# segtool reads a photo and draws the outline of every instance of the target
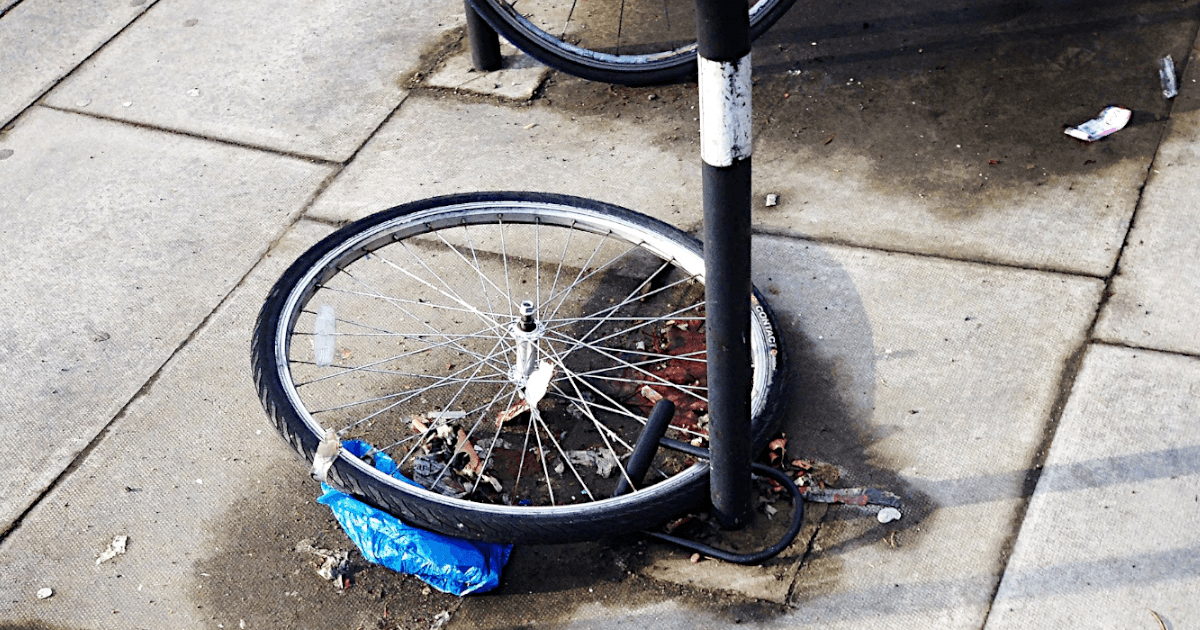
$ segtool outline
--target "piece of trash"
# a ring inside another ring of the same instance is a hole
[[[1076,127],[1065,129],[1065,134],[1077,139],[1089,142],[1098,140],[1124,128],[1129,121],[1132,114],[1130,110],[1114,106],[1104,108],[1098,117]]]
[[[345,551],[336,551],[317,547],[308,539],[304,539],[297,544],[295,551],[299,553],[306,553],[316,556],[320,562],[316,569],[317,574],[325,580],[334,582],[340,591],[345,589],[345,578],[347,571],[349,554]]]
[[[690,557],[690,561],[694,564],[698,564],[701,560],[701,556],[699,553],[695,553]]]
[[[554,369],[548,361],[542,360],[537,368],[529,375],[526,384],[524,397],[532,407],[536,407],[538,403],[546,394],[550,382],[554,374]]]
[[[524,127],[525,130],[529,130],[537,126],[537,125],[536,121],[535,123],[531,123],[525,126]]]
[[[1161,84],[1164,97],[1168,99],[1174,98],[1178,93],[1174,62],[1172,56],[1168,55],[1159,60],[1159,68]]]
[[[424,414],[427,419],[435,421],[449,421],[458,420],[466,417],[466,411],[456,410],[458,411],[431,411]]]
[[[456,595],[463,595],[491,590],[499,585],[501,571],[511,552],[512,545],[464,540],[424,530],[405,524],[395,517],[324,485],[326,493],[317,500],[331,509],[342,528],[369,562],[379,564],[401,573],[414,575],[439,590]],[[376,451],[373,460],[374,467],[381,472],[413,485],[418,485],[400,473],[394,460],[384,453]],[[341,446],[360,459],[375,450],[371,445],[359,440],[348,440]]]
[[[325,482],[329,470],[332,466],[338,454],[341,444],[335,429],[327,429],[315,452],[312,467],[310,474],[317,481]]]
[[[827,145],[831,143],[836,137],[836,133],[832,133],[824,140],[823,144]]]
[[[122,106],[127,108],[132,106],[132,101],[126,101],[122,103]]]
[[[314,324],[312,341],[314,352],[314,361],[318,367],[327,367],[332,364],[335,351],[336,339],[336,316],[333,306],[323,303],[318,309]]]
[[[52,588],[46,587],[47,588],[42,588],[37,591],[36,595],[38,599],[46,599],[53,596],[54,592]]]
[[[1154,617],[1156,621],[1157,621],[1159,625],[1161,630],[1168,630],[1166,625],[1161,616],[1155,611],[1151,609],[1147,609]]]
[[[644,385],[640,391],[641,395],[652,403],[656,403],[664,398],[661,394],[648,385]]]
[[[450,475],[446,474],[446,464],[440,461],[436,454],[425,454],[412,458],[413,463],[412,474],[420,486],[453,498],[460,498],[466,495],[466,489]]]
[[[527,400],[521,399],[507,409],[497,414],[496,426],[498,427],[522,414],[530,411],[530,406]]]
[[[877,514],[876,517],[879,522],[884,524],[898,520],[902,517],[901,511],[891,506],[882,508]]]
[[[787,437],[780,437],[770,441],[768,448],[769,462],[774,463],[786,454]]]
[[[566,451],[567,459],[573,464],[594,466],[597,470],[597,474],[603,478],[610,478],[617,469],[618,463],[616,459],[610,451],[601,449],[587,449],[589,450],[571,451]]]
[[[433,620],[433,624],[429,630],[438,630],[448,622],[450,618],[450,614],[449,610],[438,613]]]
[[[96,559],[95,564],[98,565],[126,552],[128,537],[124,535],[116,535],[112,540],[104,551]]]
[[[195,97],[200,95],[200,90],[197,88],[193,88],[189,90],[188,90],[187,94],[190,96]]]
[[[767,195],[765,203],[766,207],[772,207],[777,206],[779,202],[780,196],[777,194],[772,193]]]
[[[902,505],[900,497],[892,493],[872,488],[860,488],[826,489],[808,487],[801,489],[803,497],[807,501],[821,503],[837,503],[864,506],[869,504],[895,508],[899,509]]]
[[[88,106],[91,102],[91,100],[89,99],[83,99],[78,101],[77,101],[76,105],[79,107],[84,107]]]

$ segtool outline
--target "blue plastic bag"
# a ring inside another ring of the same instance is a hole
[[[413,527],[388,514],[323,484],[326,493],[317,500],[330,508],[343,529],[368,561],[379,564],[401,573],[414,575],[441,591],[461,596],[477,592],[485,592],[498,586],[502,568],[509,557],[513,545],[478,542],[455,538]],[[377,451],[374,455],[374,465],[380,471],[411,484],[417,485],[402,475],[391,458]],[[356,456],[362,457],[373,449],[368,443],[351,439],[341,445]]]

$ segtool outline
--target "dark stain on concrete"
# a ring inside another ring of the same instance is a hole
[[[870,160],[870,178],[881,191],[925,196],[945,219],[966,219],[1015,194],[1030,194],[1052,179],[1101,173],[1124,159],[1149,164],[1173,107],[1184,107],[1162,98],[1157,60],[1170,53],[1182,77],[1200,18],[1199,0],[1179,2],[1050,0],[874,3],[863,0],[833,4],[802,0],[754,46],[756,155],[782,156],[768,168],[777,169],[818,161],[834,165],[851,157]],[[592,83],[558,74],[547,84],[542,104],[571,113],[649,123],[650,141],[666,149],[699,152],[696,84],[630,88]],[[1091,145],[1064,136],[1063,130],[1091,119],[1109,104],[1134,110],[1127,129]]]
[[[438,613],[456,610],[460,599],[426,587],[423,581],[366,563],[339,527],[328,508],[315,502],[321,488],[306,477],[303,465],[289,458],[279,462],[269,484],[265,481],[215,520],[209,538],[199,544],[210,552],[207,558],[196,563],[192,578],[199,586],[194,596],[197,613],[212,617],[212,627],[238,628],[244,619],[247,628],[374,629],[429,627]],[[302,539],[311,539],[316,547],[351,551],[350,587],[343,592],[316,574],[314,557],[294,550]]]

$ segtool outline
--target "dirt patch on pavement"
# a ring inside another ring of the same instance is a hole
[[[212,617],[213,627],[244,628],[377,629],[430,627],[439,613],[456,610],[460,599],[426,587],[421,580],[366,563],[340,528],[329,509],[315,502],[321,488],[305,476],[301,463],[290,459],[281,462],[271,483],[255,487],[255,493],[244,498],[219,517],[208,541],[203,541],[210,556],[196,564],[194,580],[201,586],[194,596],[197,608]],[[305,539],[322,548],[350,551],[349,587],[343,591],[316,573],[317,563],[313,554],[295,551],[298,543]]]
[[[636,572],[661,554],[691,554],[635,536],[581,544],[516,547],[502,577],[501,586],[493,592],[461,598],[439,592],[418,579],[366,563],[326,507],[315,502],[319,490],[296,461],[281,461],[272,482],[262,484],[217,519],[208,540],[201,542],[209,557],[196,563],[194,579],[200,586],[193,597],[199,613],[228,628],[283,628],[388,630],[432,627],[439,614],[450,612],[455,628],[514,628],[527,624],[545,627],[569,621],[581,605],[610,603],[624,607],[669,600],[735,619],[765,618],[780,613],[780,607],[727,593],[677,587],[641,577]],[[349,587],[343,590],[317,575],[314,555],[296,551],[297,544],[306,538],[319,548],[350,551]]]
[[[965,218],[1020,190],[1028,192],[1052,179],[1098,173],[1129,158],[1149,163],[1173,106],[1161,93],[1157,60],[1170,53],[1182,77],[1200,16],[1198,0],[1177,3],[1115,2],[926,3],[902,8],[856,1],[831,5],[802,0],[756,44],[754,104],[756,155],[783,156],[766,168],[781,169],[818,162],[832,164],[865,157],[871,165],[869,176],[881,190],[937,198],[944,212]],[[540,104],[580,116],[628,119],[648,126],[648,143],[698,153],[697,89],[695,83],[637,88],[599,84],[555,73],[544,89]],[[1065,137],[1062,130],[1093,118],[1107,105],[1119,105],[1135,112],[1128,128],[1100,142],[1088,144]]]

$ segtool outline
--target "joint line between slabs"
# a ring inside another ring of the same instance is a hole
[[[332,166],[340,166],[345,163],[319,156],[281,150],[275,148],[216,137],[140,122],[132,121],[77,109],[46,104],[39,104],[38,106],[51,110],[90,118],[140,129],[184,137],[223,145],[300,160],[314,164]]]
[[[125,418],[131,406],[138,401],[145,397],[162,376],[163,371],[179,354],[208,324],[217,312],[228,302],[230,295],[242,285],[246,277],[256,267],[252,266],[234,286],[162,362],[143,384],[113,416],[88,442],[68,464],[45,488],[11,523],[6,529],[0,532],[0,545],[19,529],[25,518],[62,484],[65,480],[81,467],[101,443],[111,432],[116,423]]]
[[[1101,278],[1104,282],[1104,287],[1080,346],[1068,357],[1059,378],[1058,389],[1046,426],[1046,433],[1031,463],[1031,476],[1026,479],[1022,494],[1022,502],[1014,518],[1010,536],[1000,557],[1001,567],[980,627],[986,626],[1012,557],[1012,551],[1023,529],[1031,497],[1035,493],[1063,414],[1073,392],[1074,383],[1089,348],[1094,344],[1102,344],[1119,347],[1119,345],[1101,341],[1095,338],[1095,331],[1101,315],[1111,296],[1112,283],[1119,270],[1122,257],[1129,241],[1145,196],[1145,191],[1162,147],[1168,125],[1164,125],[1160,130],[1155,153],[1147,167],[1121,246],[1107,275]],[[1168,122],[1174,106],[1173,100],[1168,108],[1167,117]],[[1199,25],[1193,33],[1193,43],[1200,30]]]
[[[25,518],[64,482],[71,475],[83,465],[93,452],[109,434],[116,423],[125,418],[131,406],[146,396],[162,376],[164,369],[210,324],[217,314],[230,300],[233,294],[245,284],[246,278],[255,271],[270,250],[268,247],[258,261],[251,265],[227,292],[162,362],[143,384],[71,461],[46,487],[4,530],[0,530],[0,546],[19,529]]]
[[[150,4],[109,38],[103,42],[44,90],[8,121],[0,125],[0,131],[7,129],[13,125],[20,118],[35,107],[41,105],[41,101],[51,92],[74,75],[80,67],[99,54],[113,41],[138,22],[158,4],[158,0],[149,0]],[[19,0],[15,4],[0,12],[0,19],[6,15],[25,1]]]
[[[1178,350],[1172,350],[1147,346],[1136,345],[1128,342],[1098,339],[1090,339],[1089,343],[1093,345],[1099,345],[1126,350],[1147,352],[1190,359],[1200,359],[1200,353],[1194,353]]]
[[[779,229],[757,227],[752,230],[752,236],[767,236],[797,240],[888,254],[896,254],[943,261],[981,265],[1023,271],[1043,273],[1080,278],[1104,280],[1106,276],[1077,271],[1070,271],[1046,267],[1041,267],[978,259],[954,257],[942,254],[895,249],[863,244],[843,239],[800,235]]]

